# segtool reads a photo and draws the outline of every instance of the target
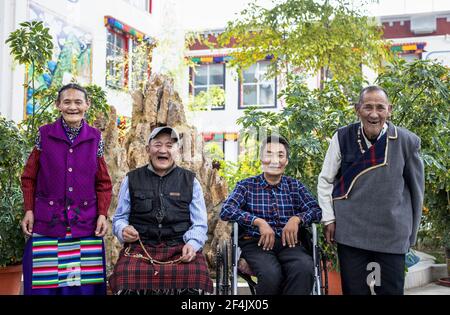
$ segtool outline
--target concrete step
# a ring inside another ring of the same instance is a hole
[[[435,258],[432,256],[422,252],[415,251],[416,255],[420,257],[420,261],[416,264],[409,268],[405,278],[405,290],[422,287],[434,282],[439,279],[447,276],[447,264],[435,264]]]

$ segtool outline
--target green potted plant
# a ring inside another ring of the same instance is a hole
[[[28,152],[26,142],[13,122],[6,119],[0,116],[0,158],[0,284],[0,294],[18,294],[20,289],[20,283],[22,271],[21,266],[22,257],[24,249],[25,240],[21,230],[20,223],[23,215],[22,194],[20,187],[20,175]]]

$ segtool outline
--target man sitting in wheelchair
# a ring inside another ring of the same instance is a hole
[[[261,158],[263,173],[240,181],[224,203],[220,215],[222,220],[238,222],[240,231],[238,244],[242,252],[241,256],[246,260],[252,271],[257,277],[256,294],[261,295],[273,295],[280,294],[293,295],[310,294],[313,287],[314,272],[313,259],[303,245],[299,243],[299,228],[309,226],[315,222],[320,222],[322,213],[315,199],[302,183],[290,177],[283,175],[289,160],[289,144],[285,138],[273,134],[263,142],[261,148]]]

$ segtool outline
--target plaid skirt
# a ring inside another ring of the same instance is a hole
[[[109,279],[109,284],[114,295],[123,290],[156,290],[179,289],[197,289],[212,293],[213,291],[213,284],[209,274],[207,263],[205,257],[201,252],[197,252],[195,259],[188,263],[179,263],[162,265],[158,264],[153,264],[149,261],[141,258],[131,257],[125,255],[125,249],[130,246],[129,253],[132,255],[140,254],[145,257],[147,256],[139,244],[126,244],[122,249],[112,274]],[[145,249],[153,259],[161,261],[177,260],[181,255],[184,244],[169,247],[165,245],[151,246],[145,244]]]

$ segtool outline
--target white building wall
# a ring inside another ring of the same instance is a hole
[[[200,132],[239,132],[240,126],[236,124],[236,120],[243,115],[245,109],[239,109],[238,103],[239,95],[239,84],[238,75],[236,71],[226,65],[225,80],[225,109],[221,110],[215,110],[188,112],[188,118],[191,124],[195,125]],[[207,50],[190,51],[186,56],[203,56],[219,54],[223,54],[229,51],[224,49],[215,51]],[[189,104],[189,69],[186,69],[185,74],[185,80],[183,92],[181,94],[184,104]],[[278,112],[281,108],[281,105],[278,101],[277,108],[267,109],[261,109],[264,111],[274,111]],[[279,82],[277,82],[277,94],[279,94]]]
[[[109,104],[115,106],[120,114],[131,116],[132,97],[127,92],[106,88],[105,82],[106,68],[106,46],[107,30],[104,24],[104,16],[109,15],[154,38],[158,32],[158,22],[156,17],[159,13],[158,2],[155,1],[152,14],[137,8],[122,0],[80,0],[75,3],[65,0],[34,0],[33,2],[63,18],[72,24],[92,34],[92,82],[106,89]],[[12,60],[6,45],[0,45],[0,110],[1,114],[18,122],[24,118],[24,69],[18,66],[12,67]],[[0,42],[4,43],[10,32],[17,28],[19,23],[28,19],[28,1],[20,0],[0,0]]]
[[[236,123],[237,119],[243,116],[245,109],[239,109],[238,103],[239,101],[239,80],[236,70],[226,65],[225,78],[225,109],[221,110],[195,111],[186,110],[188,122],[196,127],[198,131],[208,133],[212,132],[217,133],[240,133],[242,127]],[[232,140],[224,140],[225,160],[237,162],[239,153],[239,142]],[[209,50],[196,50],[186,52],[186,57],[225,55],[231,51],[228,47],[223,49]],[[278,96],[283,88],[282,80],[278,76],[276,90],[277,96],[277,108],[265,108],[259,109],[262,111],[280,112],[284,106],[283,102],[278,99]],[[184,75],[183,89],[180,94],[184,104],[189,104],[189,69],[187,68]],[[306,80],[306,84],[312,89],[318,87],[320,83],[320,75],[309,75]]]
[[[8,0],[4,0],[0,2],[0,90],[0,114],[10,119],[17,121],[22,119],[24,112],[24,87],[23,89],[25,71],[23,67],[13,63],[8,46],[4,43],[8,37],[10,32],[14,30],[22,22],[26,21],[27,1]]]
[[[444,65],[450,67],[450,34],[445,35],[420,37],[413,37],[390,39],[394,44],[398,44],[414,42],[426,42],[425,50],[422,54],[422,59],[436,60],[440,62]]]

